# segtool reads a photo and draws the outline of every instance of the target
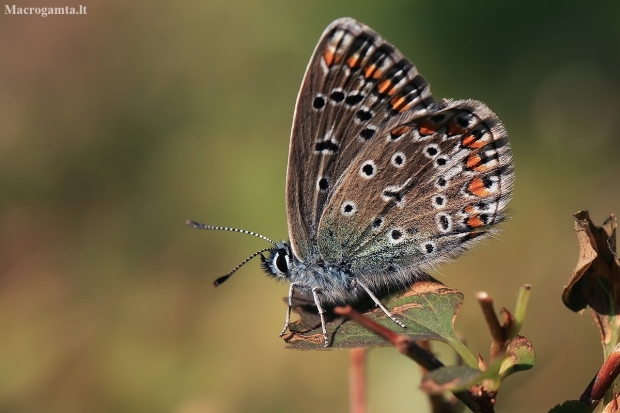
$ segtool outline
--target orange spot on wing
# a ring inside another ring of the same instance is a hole
[[[468,135],[462,138],[462,145],[468,147],[474,142],[475,142],[475,137],[472,135]]]
[[[478,165],[481,161],[481,159],[478,155],[474,154],[469,156],[468,156],[467,160],[466,165],[467,168],[471,169]]]
[[[405,98],[401,96],[397,96],[393,98],[392,98],[390,102],[393,110],[402,111],[402,108],[399,107],[404,103],[405,103]]]
[[[482,148],[486,143],[482,138],[480,139],[477,138],[473,135],[468,135],[462,138],[464,139],[460,142],[464,145],[463,146],[474,149]]]
[[[411,106],[412,108],[414,102],[413,101],[408,103],[399,109],[400,112],[403,112],[407,110],[411,109]]]
[[[326,64],[328,67],[332,65],[334,63],[335,57],[334,53],[332,51],[328,50],[326,50],[323,55],[324,60]]]
[[[385,91],[391,88],[392,88],[392,82],[389,80],[385,80],[379,84],[378,89],[379,93],[385,93]]]
[[[395,127],[390,133],[392,133],[390,134],[396,137],[400,136],[410,131],[411,128],[406,126]]]
[[[462,138],[462,144],[463,146],[475,149],[485,146],[485,142],[481,140],[477,140],[475,136],[471,135],[468,135]]]
[[[430,135],[436,132],[437,130],[437,125],[427,120],[426,120],[421,123],[419,130],[420,134],[426,136],[426,135]]]
[[[465,129],[463,128],[454,121],[451,121],[448,126],[448,134],[451,135],[456,135],[465,132]]]
[[[371,78],[376,70],[376,66],[374,64],[369,66],[364,70],[364,74],[366,78]]]
[[[468,156],[467,160],[466,165],[467,168],[472,169],[478,172],[482,172],[488,169],[486,165],[482,163],[482,159],[479,155],[473,154],[469,156]]]
[[[356,67],[359,62],[359,59],[357,55],[353,55],[347,60],[347,64],[352,68]]]
[[[420,134],[425,136],[433,134],[435,131],[435,130],[421,126],[420,129]]]
[[[479,227],[484,225],[484,222],[480,219],[478,215],[473,215],[469,217],[468,217],[466,221],[466,223],[469,227],[474,228]]]
[[[464,212],[468,214],[470,214],[474,212],[475,212],[474,207],[470,205],[464,208]]]
[[[478,177],[472,180],[469,184],[468,188],[471,193],[479,197],[483,197],[489,195],[490,192],[488,191],[483,182],[482,178]]]

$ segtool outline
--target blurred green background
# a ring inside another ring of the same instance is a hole
[[[488,354],[490,339],[473,294],[485,289],[500,306],[513,307],[519,285],[532,283],[532,299],[523,333],[532,340],[539,359],[534,370],[511,377],[500,390],[499,412],[544,411],[567,398],[578,398],[603,359],[598,333],[589,316],[579,316],[564,308],[559,296],[578,258],[571,214],[586,207],[599,225],[610,212],[620,213],[620,123],[620,3],[569,1],[307,1],[148,1],[86,1],[87,16],[16,16],[0,15],[0,412],[157,412],[194,413],[347,411],[347,351],[299,352],[284,350],[279,334],[283,321],[287,288],[262,276],[257,261],[249,264],[216,291],[211,282],[266,243],[240,234],[198,232],[183,225],[186,218],[253,230],[275,239],[287,238],[284,189],[289,133],[295,98],[308,60],[323,28],[336,17],[353,16],[374,28],[410,58],[431,84],[435,97],[474,98],[485,102],[503,119],[512,141],[517,179],[510,220],[497,240],[490,240],[435,274],[442,281],[464,292],[467,299],[456,324],[473,351]],[[378,349],[369,353],[370,412],[423,412],[427,404],[418,391],[418,367],[392,349]],[[16,6],[80,5],[70,0],[66,3],[39,1]]]

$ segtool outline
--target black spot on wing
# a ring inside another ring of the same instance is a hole
[[[315,150],[319,152],[326,153],[335,153],[339,150],[339,146],[338,144],[328,140],[326,141],[322,141],[317,143],[315,147]]]

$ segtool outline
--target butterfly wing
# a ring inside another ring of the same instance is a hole
[[[345,174],[364,151],[368,151],[374,142],[398,125],[403,123],[404,115],[409,119],[424,115],[435,105],[428,84],[405,57],[370,28],[350,18],[341,18],[329,25],[321,37],[308,66],[297,100],[291,137],[286,185],[287,215],[290,243],[298,260],[306,261],[309,256],[318,252],[318,235],[324,210],[334,196],[345,183]]]
[[[482,103],[474,101],[442,101],[422,116],[415,114],[383,135],[379,136],[372,146],[363,147],[353,158],[344,174],[340,185],[330,199],[319,225],[318,243],[321,254],[327,262],[348,264],[353,272],[375,288],[409,283],[424,270],[439,262],[460,254],[474,242],[493,232],[495,224],[504,219],[503,211],[511,195],[513,183],[513,163],[506,132],[496,115]]]

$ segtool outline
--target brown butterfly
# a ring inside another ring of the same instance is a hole
[[[476,242],[495,231],[510,198],[514,181],[512,157],[506,131],[497,116],[483,103],[471,100],[435,100],[426,81],[408,59],[370,28],[350,18],[341,18],[330,24],[321,37],[307,68],[297,100],[290,143],[286,188],[286,200],[289,241],[277,243],[253,232],[188,222],[194,228],[231,230],[255,235],[271,242],[275,246],[255,253],[229,273],[216,281],[217,286],[253,257],[261,255],[263,269],[269,276],[290,282],[289,305],[283,335],[289,326],[291,300],[295,289],[312,296],[321,316],[325,345],[330,345],[323,314],[327,308],[342,304],[352,304],[369,297],[395,322],[405,328],[381,303],[377,296],[383,292],[403,289],[426,276],[424,272],[439,263],[456,257]]]

